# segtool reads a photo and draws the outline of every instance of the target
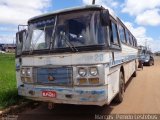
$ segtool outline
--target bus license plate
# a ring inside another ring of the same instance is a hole
[[[42,91],[42,95],[43,97],[56,98],[56,92],[54,91]]]

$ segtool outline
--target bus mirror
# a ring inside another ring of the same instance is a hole
[[[21,30],[23,31],[20,31],[16,34],[17,38],[18,39],[20,43],[22,43],[26,36],[26,32],[28,31],[24,30]]]
[[[102,26],[108,26],[109,24],[109,20],[110,22],[109,17],[109,11],[106,9],[101,11],[101,16],[100,14],[101,18],[101,22]]]

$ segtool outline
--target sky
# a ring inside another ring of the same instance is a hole
[[[101,5],[108,9],[119,17],[123,22],[129,29],[137,39],[139,45],[146,45],[150,47],[152,51],[160,51],[160,0],[96,0],[96,5]],[[57,10],[59,10],[72,7],[88,5],[88,4],[92,4],[92,0],[25,0],[27,1],[21,0],[0,0],[0,43],[15,43],[15,35],[18,30],[18,25],[21,24],[27,24],[27,20],[32,17]]]

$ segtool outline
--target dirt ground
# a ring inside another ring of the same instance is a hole
[[[133,78],[128,82],[125,94],[123,103],[119,104],[120,105],[114,104],[112,101],[111,105],[102,107],[92,106],[86,106],[66,105],[56,105],[54,109],[52,110],[48,110],[47,105],[48,104],[43,104],[38,107],[35,109],[23,112],[18,115],[18,119],[21,120],[36,120],[34,119],[41,120],[70,120],[93,120],[95,119],[95,115],[99,115],[118,114],[160,114],[160,57],[156,57],[155,60],[155,65],[150,67],[149,66],[145,66],[143,70],[139,69],[137,72],[137,77]]]

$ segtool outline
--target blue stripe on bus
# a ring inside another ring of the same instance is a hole
[[[128,62],[134,60],[138,58],[136,55],[129,55],[131,56],[121,57],[121,59],[117,59],[113,61],[112,59],[109,63],[110,64],[106,64],[106,67],[113,67],[123,63]]]

